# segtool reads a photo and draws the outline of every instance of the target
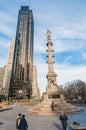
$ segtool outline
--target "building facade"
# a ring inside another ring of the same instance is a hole
[[[38,98],[40,98],[40,90],[38,86],[37,77],[37,67],[35,66],[33,66],[33,78],[32,91],[32,96]]]
[[[33,68],[32,70],[33,62],[33,46],[34,30],[34,23],[32,10],[31,9],[30,11],[28,6],[21,6],[21,9],[19,10],[18,19],[16,35],[15,43],[14,54],[12,70],[10,86],[9,97],[18,98],[23,97],[23,98],[25,97],[26,98],[27,96],[29,99],[32,93],[32,74]]]
[[[13,57],[14,52],[15,40],[12,40],[12,41],[9,48],[7,62],[5,72],[3,86],[3,94],[7,96],[8,98],[10,84],[11,74],[12,69]]]
[[[2,67],[0,67],[0,95],[4,94],[2,92],[2,91],[4,79],[5,71],[6,66]]]

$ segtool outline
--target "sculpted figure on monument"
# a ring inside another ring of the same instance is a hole
[[[48,84],[47,91],[49,94],[55,94],[59,92],[59,88],[55,82],[54,80],[49,80]]]
[[[49,81],[48,85],[51,90],[52,86],[55,86],[54,80],[49,80]]]

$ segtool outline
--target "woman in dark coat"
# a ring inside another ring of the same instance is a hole
[[[67,116],[64,112],[65,111],[62,111],[59,118],[61,121],[61,125],[62,123],[63,130],[66,130],[68,117]]]
[[[28,127],[27,122],[25,118],[25,115],[22,115],[22,117],[20,125],[20,130],[27,130]]]

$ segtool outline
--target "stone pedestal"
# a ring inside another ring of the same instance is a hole
[[[48,93],[46,92],[44,93],[43,94],[43,100],[46,101],[48,100]]]
[[[64,100],[64,96],[61,94],[59,98],[48,98],[48,94],[46,92],[44,93],[43,94],[43,101],[38,104],[34,107],[30,109],[27,111],[29,114],[42,115],[52,115],[56,114],[56,115],[60,113],[62,112],[60,111],[64,111],[66,113],[76,113],[82,110],[78,110],[78,108],[68,103]],[[53,104],[53,108],[52,106]]]
[[[66,103],[65,98],[64,100],[64,95],[62,94],[60,94],[60,98],[61,104]]]

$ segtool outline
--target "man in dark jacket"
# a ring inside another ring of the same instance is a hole
[[[59,117],[60,121],[61,119],[61,125],[62,123],[63,130],[66,130],[68,117],[67,116],[64,112],[65,111],[61,111],[61,113]]]
[[[22,117],[20,125],[20,130],[27,130],[28,127],[27,122],[25,118],[25,115],[22,115]]]
[[[52,107],[52,111],[54,111],[54,101],[53,99],[51,106]]]

